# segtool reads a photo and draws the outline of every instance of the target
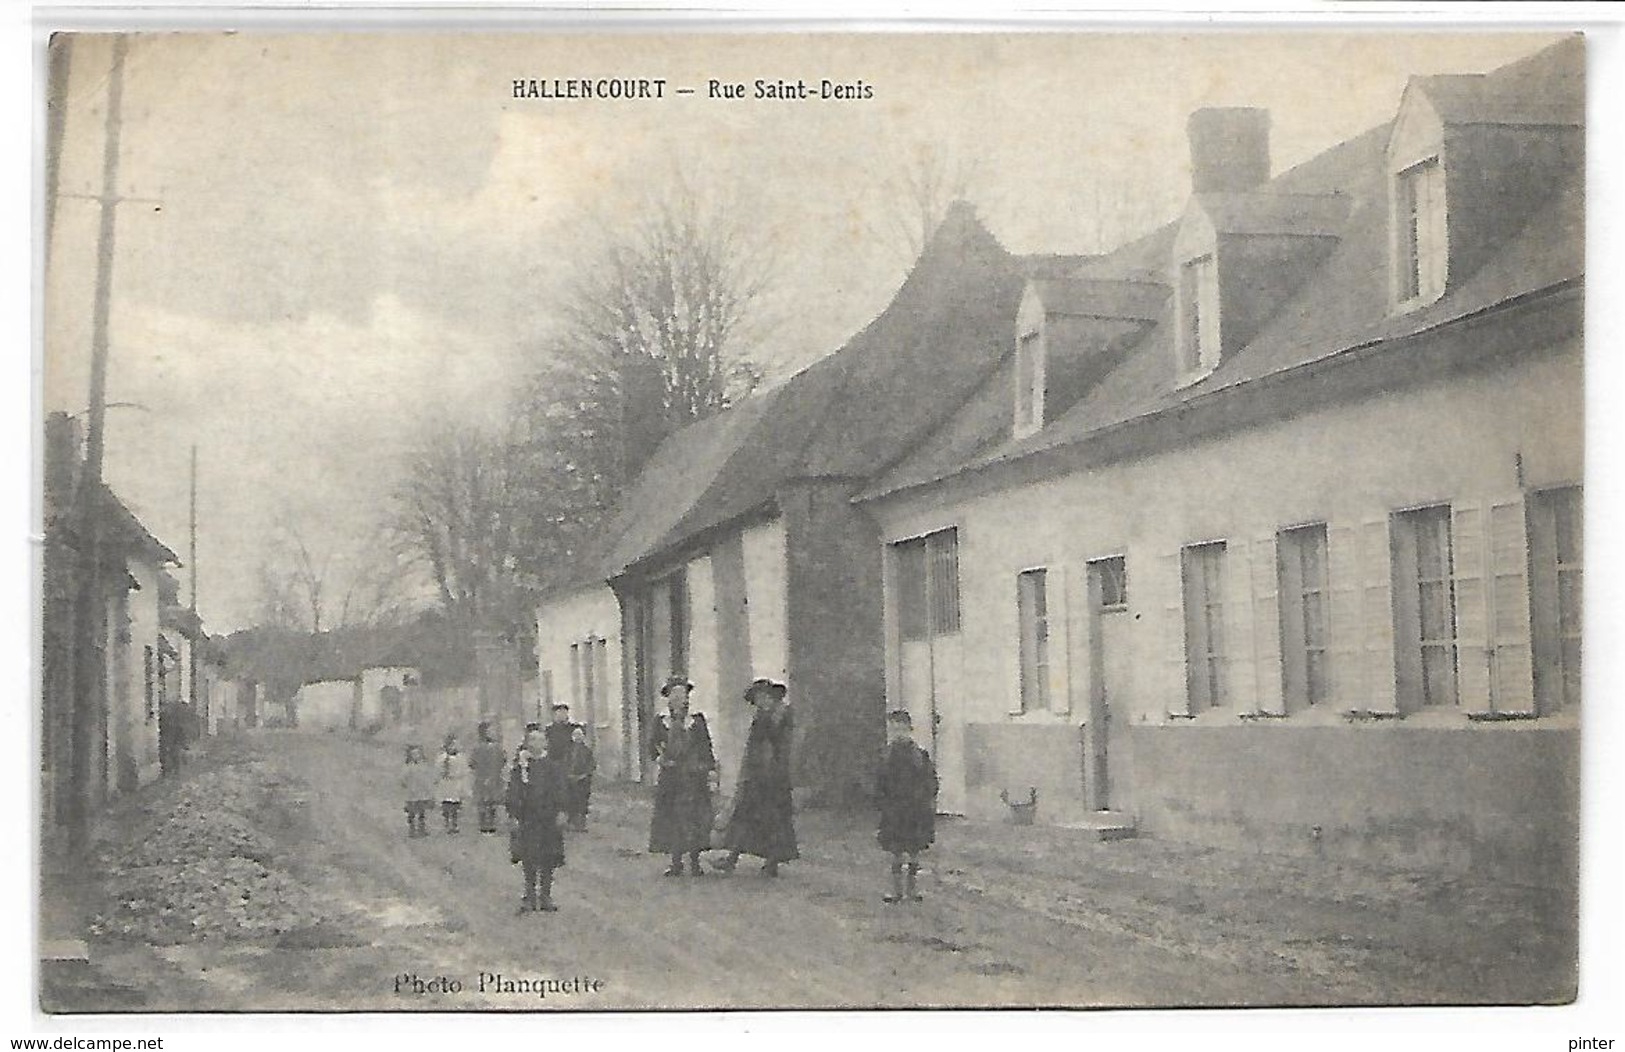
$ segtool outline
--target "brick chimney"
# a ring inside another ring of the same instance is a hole
[[[70,503],[79,474],[82,438],[78,421],[66,412],[52,412],[47,416],[44,459],[44,493],[47,519],[66,510]]]
[[[1231,107],[1227,108],[1206,108],[1193,112],[1188,119],[1187,130],[1191,153],[1192,187],[1194,193],[1247,191],[1257,188],[1268,180],[1270,173],[1269,137],[1269,112],[1263,109]]]

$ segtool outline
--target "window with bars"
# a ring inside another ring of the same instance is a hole
[[[1020,573],[1017,580],[1018,615],[1020,634],[1020,694],[1023,712],[1049,710],[1049,627],[1046,570],[1034,569]]]
[[[1096,575],[1099,582],[1099,593],[1098,600],[1100,612],[1105,613],[1125,612],[1128,608],[1128,598],[1125,556],[1116,556],[1092,561],[1089,565]]]
[[[899,633],[904,642],[957,633],[960,620],[957,546],[957,529],[949,528],[921,537],[892,544],[897,590],[897,609]]]
[[[1446,269],[1445,186],[1444,173],[1436,156],[1398,173],[1396,191],[1399,231],[1399,302],[1436,299],[1444,289]]]
[[[1329,577],[1327,528],[1323,523],[1281,531],[1277,539],[1277,562],[1283,681],[1288,708],[1301,708],[1323,703],[1330,697],[1329,628]]]
[[[1223,578],[1225,543],[1221,541],[1185,547],[1181,553],[1185,622],[1187,689],[1192,713],[1224,705],[1226,701]]]
[[[1581,684],[1581,630],[1583,607],[1583,509],[1580,487],[1567,487],[1535,494],[1529,504],[1529,538],[1532,578],[1531,604],[1538,710],[1548,712],[1579,705]]]

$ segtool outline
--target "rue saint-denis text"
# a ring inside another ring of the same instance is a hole
[[[524,99],[665,99],[669,81],[663,78],[538,78],[534,79],[515,79],[512,83],[512,97]],[[793,81],[758,79],[749,84],[711,79],[706,82],[705,97],[712,99],[858,100],[874,98],[874,87],[863,80],[839,83],[825,78],[814,83],[799,79]],[[697,94],[694,89],[677,88],[676,94]]]

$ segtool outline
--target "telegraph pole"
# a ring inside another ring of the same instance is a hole
[[[198,603],[197,534],[197,485],[198,447],[194,442],[191,447],[190,464],[189,525],[189,548],[188,553],[189,575],[189,608],[192,615],[192,630],[202,636],[200,625],[197,615]],[[199,665],[198,650],[200,639],[194,637],[189,646],[188,670],[189,682],[188,696],[193,722],[200,718],[198,686],[197,679]]]
[[[74,612],[74,687],[72,697],[71,803],[68,818],[70,843],[76,851],[88,845],[89,822],[93,801],[92,789],[99,758],[98,733],[106,704],[106,604],[101,569],[102,483],[105,440],[106,384],[121,126],[124,64],[128,45],[127,35],[114,36],[107,102],[95,295],[93,304],[91,377],[85,459],[75,497],[80,561]]]

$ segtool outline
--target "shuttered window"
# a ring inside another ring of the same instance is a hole
[[[1185,547],[1182,553],[1182,574],[1184,606],[1187,692],[1192,714],[1226,704],[1223,564],[1225,549],[1223,541]]]
[[[1400,302],[1436,299],[1444,289],[1446,269],[1445,187],[1444,174],[1437,158],[1432,158],[1406,170],[1398,176],[1397,196],[1400,252]]]
[[[1023,712],[1044,711],[1050,709],[1050,634],[1047,589],[1047,575],[1045,569],[1034,569],[1018,574],[1018,616],[1020,628],[1020,690]]]
[[[1395,516],[1394,545],[1394,584],[1396,599],[1396,654],[1402,698],[1408,707],[1454,706],[1457,702],[1456,588],[1453,575],[1451,513],[1449,506],[1438,506],[1401,513]]]
[[[1040,427],[1043,423],[1044,399],[1041,338],[1038,332],[1022,334],[1018,340],[1016,362],[1016,426],[1019,433],[1026,434]]]
[[[1542,713],[1552,712],[1579,705],[1581,684],[1581,639],[1583,576],[1583,519],[1580,487],[1569,487],[1535,494],[1528,509],[1531,580],[1531,607],[1538,706]]]
[[[1185,263],[1180,268],[1180,298],[1181,324],[1179,334],[1182,368],[1187,373],[1204,373],[1217,366],[1219,358],[1218,326],[1219,297],[1214,259],[1210,254]]]
[[[1330,602],[1327,528],[1322,524],[1286,530],[1279,535],[1277,548],[1283,668],[1288,708],[1300,708],[1323,703],[1330,698]],[[1352,625],[1341,630],[1352,633]]]

